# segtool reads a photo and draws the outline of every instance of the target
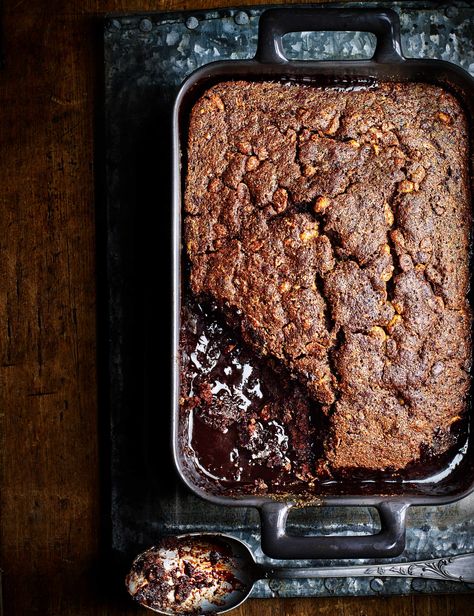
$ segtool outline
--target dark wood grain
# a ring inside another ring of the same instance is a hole
[[[186,9],[232,5],[224,0],[169,0],[158,2],[139,0],[47,0],[7,0],[4,5],[5,67],[0,73],[0,194],[2,229],[0,240],[2,285],[0,353],[1,415],[1,492],[0,565],[3,570],[4,615],[116,616],[137,613],[124,594],[111,597],[101,588],[100,539],[99,424],[105,410],[98,405],[96,367],[95,199],[101,196],[95,189],[94,162],[94,125],[100,117],[100,42],[99,18],[108,12]],[[233,613],[237,616],[308,616],[312,615],[377,616],[466,615],[472,613],[472,597],[462,596],[432,597],[252,601]],[[239,0],[240,5],[255,3],[248,0]]]

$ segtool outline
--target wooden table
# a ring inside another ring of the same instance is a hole
[[[101,554],[100,491],[98,426],[104,411],[98,407],[96,364],[95,201],[94,132],[101,122],[100,20],[105,13],[196,8],[235,4],[228,0],[62,0],[5,0],[3,20],[5,67],[0,73],[0,166],[2,231],[1,240],[2,292],[1,338],[1,561],[5,615],[117,615],[138,613],[124,595],[109,596],[100,584]],[[338,615],[466,615],[474,613],[471,596],[457,596],[253,601],[234,613],[244,615]]]

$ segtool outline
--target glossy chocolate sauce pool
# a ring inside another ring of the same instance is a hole
[[[216,310],[187,299],[182,308],[180,337],[181,361],[180,431],[184,450],[202,477],[233,495],[266,494],[307,494],[333,491],[341,478],[348,486],[348,476],[334,477],[325,466],[322,445],[328,431],[328,421],[320,406],[310,398],[288,372],[267,359],[261,360],[242,343]],[[371,473],[350,470],[349,475],[363,491],[376,489],[376,479],[387,481],[387,476],[406,490],[407,482],[414,485],[419,479],[425,481],[442,470],[443,476],[455,468],[463,459],[463,448],[456,447],[442,456],[431,450],[424,453],[421,460],[398,475],[378,472]],[[458,433],[450,435],[454,444],[457,440]]]
[[[321,440],[320,429],[325,420],[317,405],[306,396],[299,385],[284,371],[257,358],[238,341],[216,312],[200,305],[187,303],[183,309],[181,336],[182,361],[181,411],[188,426],[187,433],[184,437],[200,471],[210,479],[224,484],[236,492],[271,492],[286,491],[310,484],[315,480],[315,463],[320,454]]]

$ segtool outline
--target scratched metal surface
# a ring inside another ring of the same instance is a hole
[[[170,454],[169,346],[169,321],[166,317],[170,285],[170,114],[176,90],[190,72],[208,62],[225,59],[245,59],[255,55],[259,9],[207,11],[209,12],[112,16],[105,21],[104,32],[106,138],[106,209],[102,220],[106,249],[106,276],[101,284],[107,316],[108,381],[105,386],[111,415],[110,457],[112,549],[119,573],[126,569],[135,553],[153,544],[160,534],[202,530],[223,530],[247,541],[259,560],[271,562],[260,552],[258,516],[253,509],[219,507],[202,501],[185,490],[175,473]],[[401,15],[403,49],[406,56],[438,58],[457,63],[474,75],[474,6],[461,2],[430,9],[428,2],[391,4]],[[408,517],[407,545],[402,560],[421,559],[474,551],[474,495],[450,506],[411,508]],[[424,580],[385,579],[375,578],[327,579],[259,582],[254,589],[254,597],[293,596],[366,595],[474,591],[474,585]],[[285,37],[285,49],[289,58],[367,58],[374,46],[371,35],[360,33],[295,33]],[[293,531],[347,534],[377,531],[377,515],[367,508],[315,508],[297,512],[291,520]]]

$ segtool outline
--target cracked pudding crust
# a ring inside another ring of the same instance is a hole
[[[441,88],[425,84],[382,84],[371,89],[343,90],[284,83],[225,82],[210,88],[192,108],[189,131],[184,227],[191,293],[201,302],[212,302],[253,352],[264,361],[280,365],[293,376],[328,420],[321,459],[314,466],[330,472],[347,469],[399,470],[420,459],[423,450],[446,451],[451,428],[464,414],[469,385],[471,316],[468,304],[470,217],[467,122],[458,101]]]

